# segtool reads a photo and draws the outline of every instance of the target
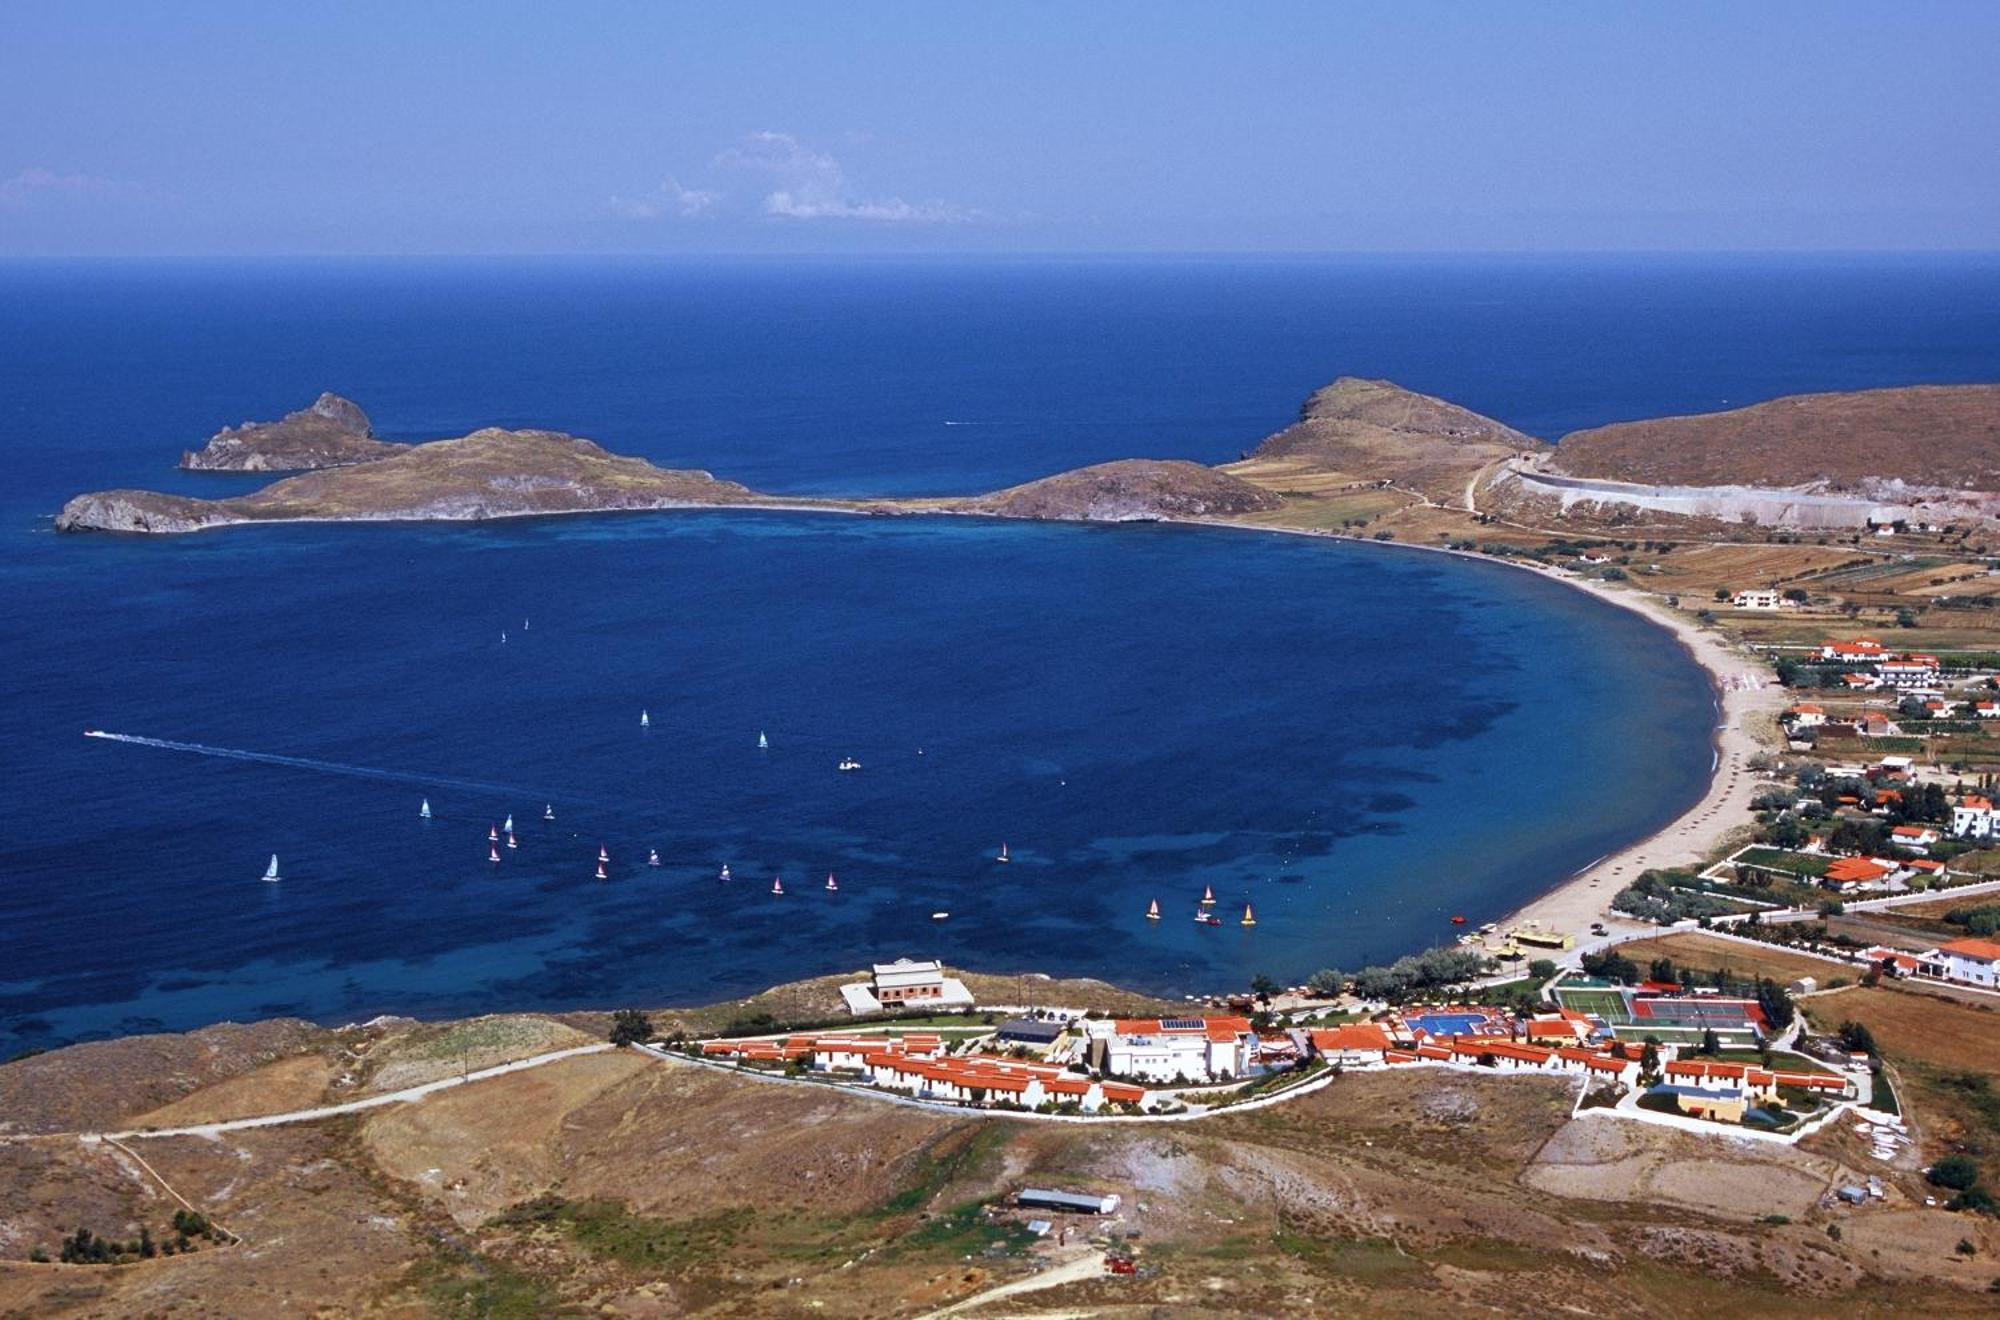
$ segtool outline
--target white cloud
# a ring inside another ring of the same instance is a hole
[[[979,218],[978,212],[943,201],[910,202],[901,197],[869,198],[856,197],[837,158],[808,147],[790,134],[762,130],[718,154],[714,161],[719,167],[747,171],[767,177],[774,186],[764,195],[760,210],[764,215],[797,220],[831,219],[883,223],[955,223]]]
[[[635,219],[692,218],[708,212],[722,200],[722,194],[716,191],[684,187],[671,175],[666,177],[654,189],[635,198],[612,197],[610,204],[613,210],[626,217]]]
[[[46,168],[33,167],[22,170],[10,178],[0,181],[0,207],[23,208],[39,197],[125,198],[141,191],[136,184],[75,172],[59,174]]]

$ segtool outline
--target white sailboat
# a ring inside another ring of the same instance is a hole
[[[731,878],[731,874],[729,866],[725,863],[722,867],[718,879],[722,882],[728,882]]]
[[[1005,864],[1011,861],[1007,845],[1003,842],[995,859],[995,862]]]
[[[506,847],[511,850],[519,848],[515,834],[510,829],[506,836]]]
[[[648,866],[657,868],[661,865],[658,853],[656,849],[649,849]]]
[[[551,821],[555,820],[555,814],[553,810],[552,804],[547,804],[542,817],[545,821]]]
[[[829,892],[838,892],[838,885],[835,876],[830,872],[826,882],[825,889]]]
[[[420,809],[420,818],[428,820],[432,818],[432,811],[427,798],[422,801]]]
[[[281,878],[277,854],[272,854],[267,869],[262,878],[267,882],[278,882]]]
[[[760,731],[757,742],[757,746],[759,750],[767,750],[769,747],[768,739],[765,733]]]
[[[643,729],[650,728],[650,719],[648,711],[642,709],[640,725]]]
[[[510,812],[506,817],[504,822],[501,828],[503,833],[513,834],[515,826]]]
[[[785,892],[782,883],[781,877],[777,877],[774,881],[771,892],[775,896],[783,896]]]

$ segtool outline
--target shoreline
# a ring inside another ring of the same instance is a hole
[[[1598,939],[1662,929],[1612,913],[1610,899],[1644,871],[1703,861],[1735,830],[1747,824],[1757,776],[1746,765],[1751,758],[1770,749],[1750,729],[1753,716],[1772,715],[1788,703],[1789,694],[1759,670],[1725,638],[1636,588],[1616,588],[1607,583],[1568,575],[1551,568],[1473,552],[1407,542],[1366,540],[1305,528],[1274,527],[1226,520],[1176,519],[1174,523],[1310,537],[1391,550],[1412,550],[1510,567],[1584,592],[1599,600],[1637,614],[1668,634],[1708,676],[1719,719],[1711,735],[1712,762],[1703,794],[1677,816],[1649,834],[1594,861],[1495,921],[1502,927],[1532,922],[1577,936],[1569,957]],[[1588,933],[1591,923],[1601,921],[1612,935],[1592,938]],[[1744,679],[1754,680],[1759,686],[1738,685]]]

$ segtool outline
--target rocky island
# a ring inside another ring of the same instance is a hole
[[[179,465],[186,470],[264,472],[305,471],[384,459],[409,449],[409,445],[375,439],[368,416],[355,402],[331,393],[322,393],[312,405],[273,422],[248,422],[216,432],[201,450],[184,452]]]

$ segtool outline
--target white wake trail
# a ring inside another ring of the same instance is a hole
[[[451,787],[486,793],[550,796],[541,790],[450,777],[398,771],[299,757],[97,730],[86,730],[84,736],[128,744],[211,757],[258,763],[308,771],[424,786]]]

